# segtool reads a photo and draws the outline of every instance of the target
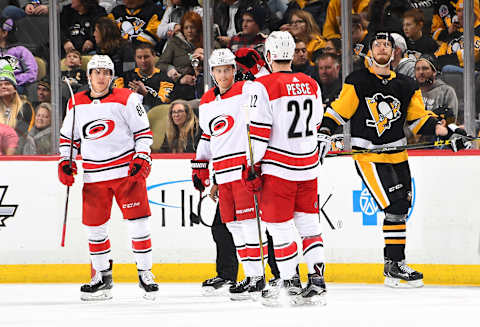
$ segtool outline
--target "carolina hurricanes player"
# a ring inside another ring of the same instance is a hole
[[[146,180],[151,168],[150,147],[152,143],[152,135],[147,117],[140,98],[130,90],[123,88],[111,88],[115,65],[107,55],[94,55],[88,63],[87,70],[89,89],[74,95],[76,105],[74,119],[72,100],[69,100],[67,113],[60,132],[60,159],[58,167],[59,180],[65,185],[72,186],[77,169],[75,160],[70,167],[69,154],[69,147],[73,138],[73,159],[77,154],[80,147],[83,161],[84,177],[82,222],[86,229],[92,265],[96,272],[90,283],[81,286],[81,300],[104,300],[111,299],[112,279],[112,266],[110,258],[110,244],[107,228],[114,196],[127,224],[132,244],[132,248],[138,271],[140,287],[145,291],[145,298],[153,299],[158,289],[151,272],[152,260],[149,220],[150,212],[146,189]],[[72,136],[72,129],[73,118],[75,122]]]
[[[219,193],[219,204],[221,218],[231,233],[239,256],[242,261],[246,278],[229,288],[232,300],[243,300],[259,295],[265,286],[255,211],[254,199],[242,183],[242,172],[246,166],[246,150],[247,138],[245,118],[241,108],[249,98],[245,90],[249,85],[244,81],[235,83],[234,78],[236,69],[235,56],[229,49],[217,49],[212,52],[209,60],[210,72],[216,85],[202,96],[199,109],[199,123],[203,132],[197,150],[195,160],[192,160],[192,178],[195,188],[202,191],[210,184],[208,164],[212,161]],[[265,229],[262,223],[262,239],[265,255],[267,252]]]
[[[324,252],[320,224],[318,219],[317,184],[319,161],[316,131],[323,115],[321,91],[317,83],[310,77],[302,73],[292,73],[291,66],[296,43],[290,33],[281,31],[271,32],[265,43],[265,58],[272,71],[270,75],[261,77],[252,82],[253,86],[250,90],[250,130],[253,148],[254,164],[261,167],[261,177],[244,181],[250,191],[260,191],[260,211],[274,242],[275,256],[289,301],[296,304],[308,302],[323,302],[323,296],[326,291],[324,280]],[[303,290],[296,268],[298,262],[296,236],[298,231],[302,239],[303,253],[308,266],[308,286]],[[271,288],[263,291],[264,304],[274,305],[279,303],[280,288]]]

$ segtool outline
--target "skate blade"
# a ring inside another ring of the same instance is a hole
[[[109,300],[113,298],[111,291],[112,290],[101,290],[94,293],[91,293],[81,292],[81,297],[79,298],[83,301],[102,301]]]
[[[153,291],[155,292],[144,292],[143,297],[145,299],[150,301],[154,301],[156,300],[157,292],[158,291]]]
[[[233,301],[243,301],[250,300],[251,298],[251,293],[245,292],[243,293],[230,293],[230,299]]]
[[[392,288],[419,288],[424,286],[423,279],[416,280],[412,281],[406,281],[396,278],[389,277],[385,277],[384,284],[386,286]]]
[[[257,291],[259,292],[249,292],[251,300],[255,301],[253,302],[258,302],[262,296],[261,291]]]
[[[212,286],[205,286],[201,288],[201,294],[206,297],[223,296],[229,295],[228,294],[228,288],[224,286],[222,286],[216,289]]]

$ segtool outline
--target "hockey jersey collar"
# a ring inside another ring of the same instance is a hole
[[[373,69],[373,65],[368,68],[369,72],[373,74],[378,78],[381,80],[385,80],[386,79],[385,78],[377,74]],[[394,71],[390,70],[390,75],[386,80],[391,80],[396,77],[396,73]]]
[[[113,90],[113,89],[114,88],[110,87],[108,92],[104,95],[100,97],[95,98],[91,97],[90,90],[87,90],[86,94],[87,96],[91,101],[98,100],[100,101],[106,98],[110,95],[112,94]]]

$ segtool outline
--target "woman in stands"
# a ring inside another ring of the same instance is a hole
[[[168,41],[165,49],[159,59],[157,66],[168,74],[179,86],[179,92],[184,100],[189,100],[201,97],[201,91],[197,86],[197,75],[194,68],[201,64],[195,50],[203,47],[202,19],[200,15],[194,12],[190,11],[183,16],[180,23],[181,29]],[[172,65],[174,69],[169,69]]]
[[[16,83],[16,89],[19,93],[23,94],[25,90],[25,86],[36,81],[38,70],[38,65],[32,53],[26,48],[18,44],[14,34],[15,26],[13,19],[9,18],[0,18],[0,57],[7,60],[14,71]]]
[[[122,38],[120,30],[114,21],[106,17],[100,17],[95,24],[94,36],[97,47],[97,54],[108,55],[113,62],[116,76],[121,76],[122,73],[135,68],[134,51],[130,42]]]
[[[29,134],[33,139],[35,144],[36,150],[36,154],[43,155],[52,154],[51,145],[51,116],[52,108],[50,103],[43,102],[39,104],[36,108],[36,112],[35,116],[34,127],[30,130]]]
[[[98,0],[72,0],[71,5],[64,6],[60,15],[60,27],[62,34],[62,42],[65,53],[68,53],[70,49],[75,49],[81,53],[86,54],[94,50],[95,50],[95,39],[93,35],[95,23],[98,18],[107,15],[107,14],[104,8],[98,4]]]
[[[166,135],[164,142],[159,152],[176,153],[192,153],[196,152],[196,147],[201,135],[201,131],[198,124],[198,119],[189,105],[184,100],[175,100],[171,105],[169,110]]]

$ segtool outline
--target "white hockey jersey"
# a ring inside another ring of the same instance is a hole
[[[81,153],[83,161],[84,175],[84,183],[91,183],[127,177],[129,164],[135,152],[143,152],[150,153],[150,145],[154,142],[147,117],[140,98],[136,93],[124,88],[115,88],[103,98],[93,99],[89,96],[89,91],[85,91],[75,94],[75,120],[73,136],[74,141],[73,154],[75,158],[81,145]],[[68,103],[67,113],[60,131],[60,156],[69,158],[69,148],[72,137],[73,107],[71,98]]]
[[[212,160],[215,173],[216,183],[222,184],[238,180],[242,178],[242,170],[246,163],[247,137],[244,105],[248,105],[249,96],[245,90],[248,82],[242,81],[236,83],[225,93],[220,96],[218,88],[214,87],[203,95],[199,107],[199,122],[203,133],[198,146],[196,154],[196,160]]]
[[[320,124],[323,116],[323,108],[320,88],[315,80],[302,73],[278,72],[256,79],[249,88],[251,103],[250,112],[251,136],[255,163],[261,162],[262,174],[267,174],[293,181],[299,181],[310,180],[318,177],[319,160],[317,138],[317,128]]]

